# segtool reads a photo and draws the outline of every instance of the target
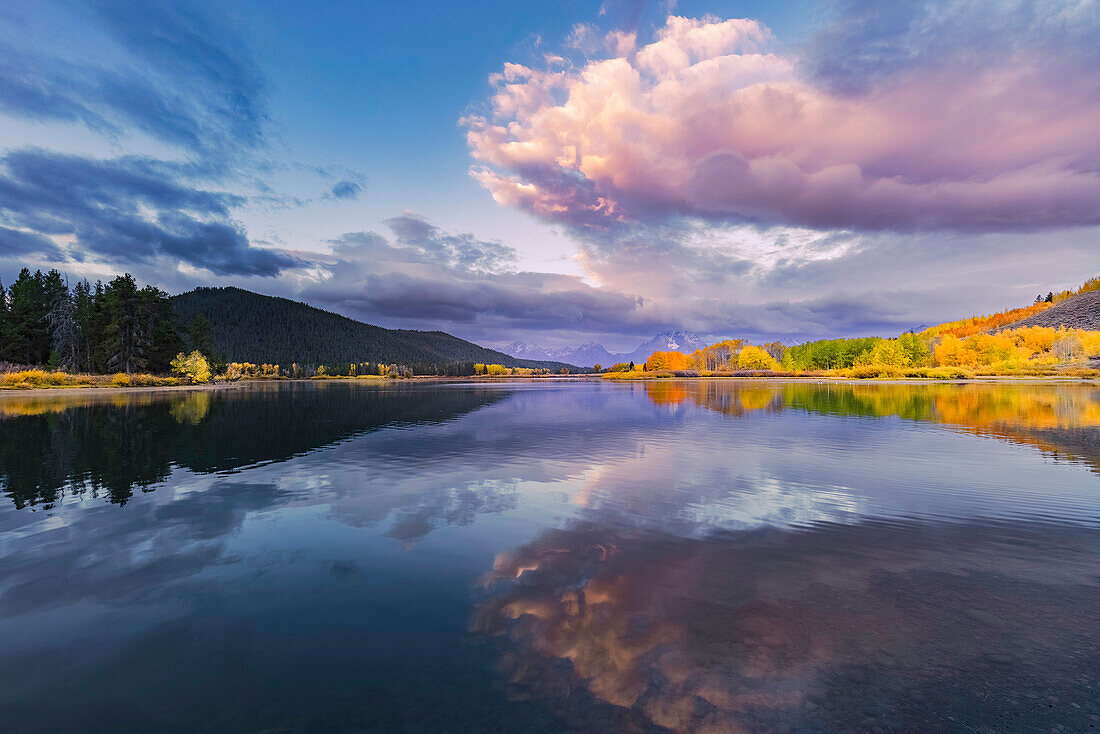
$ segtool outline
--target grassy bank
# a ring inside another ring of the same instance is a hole
[[[180,378],[145,374],[129,374],[123,373],[103,375],[81,374],[74,374],[61,371],[51,371],[39,369],[33,369],[0,374],[0,389],[15,390],[68,388],[127,387],[166,386],[176,386],[182,384]]]
[[[155,387],[199,386],[210,383],[204,381],[196,382],[176,376],[155,375],[146,373],[127,373],[104,374],[70,373],[57,370],[31,369],[14,372],[0,373],[0,390],[31,390],[77,388],[130,388]],[[267,377],[227,378],[220,376],[214,379],[214,383],[230,383],[242,380],[246,381],[280,379],[286,378]]]

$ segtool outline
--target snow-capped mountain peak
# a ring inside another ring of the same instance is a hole
[[[591,366],[597,364],[608,366],[618,362],[628,362],[643,363],[654,351],[680,351],[686,353],[707,347],[707,343],[696,334],[680,330],[660,333],[630,353],[612,354],[599,342],[589,341],[576,348],[565,347],[545,348],[522,342],[517,342],[504,347],[501,351],[518,358],[529,359],[548,359],[580,366]]]
[[[680,351],[686,353],[707,347],[706,342],[696,335],[692,333],[678,330],[657,335],[650,343],[654,345],[663,344],[663,351]]]
[[[536,345],[522,342],[515,342],[502,348],[500,351],[511,356],[522,359],[543,360],[551,359],[546,350]]]

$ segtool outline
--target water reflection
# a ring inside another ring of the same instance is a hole
[[[535,542],[499,556],[485,582],[498,591],[476,614],[473,630],[505,639],[499,662],[514,695],[541,695],[554,704],[579,684],[601,698],[673,731],[697,732],[886,730],[891,731],[948,731],[985,725],[984,731],[1044,731],[1058,722],[1072,731],[1086,731],[1097,711],[1094,686],[1100,679],[1100,608],[1096,582],[1100,548],[1094,531],[1014,525],[969,524],[944,527],[915,524],[833,526],[797,534],[768,528],[736,537],[690,538],[610,531],[606,526],[582,525],[546,533]]]
[[[114,396],[0,397],[0,485],[11,500],[0,506],[0,721],[18,731],[600,731],[1084,731],[1100,722],[1100,512],[1097,389],[1094,385],[864,385],[679,381],[628,385],[536,383],[395,385],[280,384],[245,390]]]
[[[166,393],[148,392],[107,395],[0,396],[0,488],[17,507],[53,504],[66,493],[102,495],[113,503],[125,503],[136,489],[146,490],[165,480],[177,465],[198,472],[224,472],[259,463],[282,461],[378,428],[446,421],[500,399],[503,393],[476,389],[431,391],[395,386],[308,384],[258,384],[238,389]]]
[[[789,382],[763,386],[742,382],[696,381],[658,381],[643,383],[649,399],[659,405],[693,405],[737,417],[753,411],[792,409],[838,416],[873,417],[892,417],[958,427],[980,434],[1021,441],[1070,458],[1084,458],[1100,472],[1100,386],[1092,383],[1059,385],[1016,383],[985,384],[975,383],[947,384],[835,383]]]

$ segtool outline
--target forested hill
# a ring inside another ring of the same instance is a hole
[[[189,324],[200,313],[211,323],[214,345],[221,357],[229,361],[277,364],[330,364],[342,362],[376,362],[406,364],[435,364],[457,362],[496,364],[512,367],[543,367],[556,370],[566,366],[562,363],[524,360],[482,347],[441,331],[394,330],[367,324],[288,299],[263,295],[232,287],[217,288],[204,287],[172,297],[173,306],[183,325]]]

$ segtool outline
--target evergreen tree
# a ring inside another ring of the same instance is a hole
[[[54,350],[53,339],[53,331],[49,317],[55,303],[62,298],[68,296],[68,290],[63,276],[57,269],[52,269],[42,276],[39,309],[41,316],[40,328],[36,332],[37,341],[35,347],[38,363],[48,363]]]
[[[145,333],[149,335],[149,343],[147,355],[147,367],[150,371],[161,373],[170,371],[172,361],[184,346],[175,322],[171,302],[168,294],[152,286],[148,286],[140,292],[142,303],[142,314],[145,324]]]
[[[91,308],[89,316],[89,324],[85,331],[89,344],[89,366],[92,371],[102,373],[107,371],[107,325],[108,319],[107,308],[106,287],[101,281],[97,281],[93,287],[91,294]]]
[[[74,305],[67,284],[63,283],[61,289],[55,289],[51,309],[47,315],[47,319],[51,333],[52,352],[50,358],[51,363],[56,356],[56,364],[61,368],[72,372],[80,367],[81,344],[80,333],[75,316]]]
[[[72,289],[73,318],[76,324],[79,339],[78,354],[78,369],[91,371],[93,368],[91,362],[92,317],[94,306],[92,299],[91,287],[87,280],[81,280]]]
[[[106,323],[104,337],[107,370],[130,373],[143,370],[147,367],[147,352],[152,338],[147,329],[149,324],[144,311],[144,300],[133,277],[128,273],[112,280],[104,291]]]
[[[46,320],[48,309],[45,292],[45,276],[38,270],[33,276],[27,268],[23,268],[9,289],[10,309],[9,333],[4,345],[2,358],[8,361],[24,364],[40,364],[45,362],[49,355],[49,342]]]

